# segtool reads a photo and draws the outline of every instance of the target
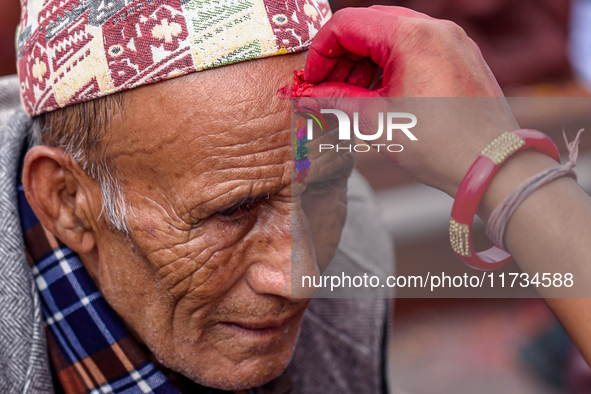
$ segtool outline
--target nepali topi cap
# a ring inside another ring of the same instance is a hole
[[[71,0],[21,0],[21,19],[17,34],[17,63],[22,104],[27,113],[32,116],[106,95],[198,71],[248,60],[302,51],[308,48],[316,32],[331,16],[327,0]]]

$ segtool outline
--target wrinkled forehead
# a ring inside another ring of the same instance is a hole
[[[193,74],[130,91],[126,100],[122,119],[114,124],[112,144],[123,143],[117,148],[126,149],[132,141],[136,144],[157,146],[177,138],[184,139],[213,137],[218,138],[222,134],[230,134],[236,137],[236,142],[270,136],[274,130],[289,127],[290,100],[280,93],[281,88],[293,84],[293,69],[303,67],[305,60],[305,53],[301,54],[255,60]]]
[[[185,76],[172,80],[136,89],[128,93],[122,118],[112,123],[109,144],[109,156],[125,174],[124,178],[134,177],[145,174],[147,168],[154,173],[155,178],[172,177],[182,177],[190,171],[193,179],[206,172],[238,166],[277,164],[290,160],[290,101],[277,91],[293,82],[293,69],[304,67],[305,53],[256,60]]]

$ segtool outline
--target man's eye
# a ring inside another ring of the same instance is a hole
[[[258,199],[249,199],[220,211],[216,213],[216,215],[225,218],[229,218],[229,219],[241,217],[242,214],[247,213],[253,210],[256,206]]]
[[[238,213],[241,212],[246,212],[250,210],[251,209],[250,204],[248,205],[242,205],[229,208],[218,212],[217,214],[221,216],[228,217],[233,216]]]

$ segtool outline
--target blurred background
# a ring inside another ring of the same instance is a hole
[[[526,394],[591,393],[591,372],[543,301],[535,299],[419,299],[401,298],[395,300],[389,351],[389,371],[393,394],[521,393]],[[589,97],[591,93],[591,0],[331,0],[333,11],[346,7],[358,7],[376,4],[405,6],[435,17],[454,20],[475,40],[507,96],[524,97]],[[359,155],[358,167],[374,188],[379,202],[383,207],[386,224],[395,242],[398,274],[404,274],[404,267],[429,263],[448,273],[460,264],[449,247],[447,228],[452,199],[434,190],[425,188],[393,167],[385,173],[381,155]],[[571,137],[577,130],[568,127],[565,115],[580,122],[591,119],[591,105],[551,110],[544,106],[514,110],[520,125],[540,129],[551,136],[565,154],[561,133],[564,126]],[[15,74],[14,34],[20,13],[19,0],[0,0],[0,76]],[[581,185],[591,192],[591,137],[583,135],[578,170]]]

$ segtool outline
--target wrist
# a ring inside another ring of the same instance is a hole
[[[499,170],[484,193],[481,203],[478,210],[478,215],[485,223],[491,213],[509,194],[525,180],[530,177],[543,171],[558,165],[555,160],[548,156],[533,149],[529,149],[518,153],[508,159]]]

